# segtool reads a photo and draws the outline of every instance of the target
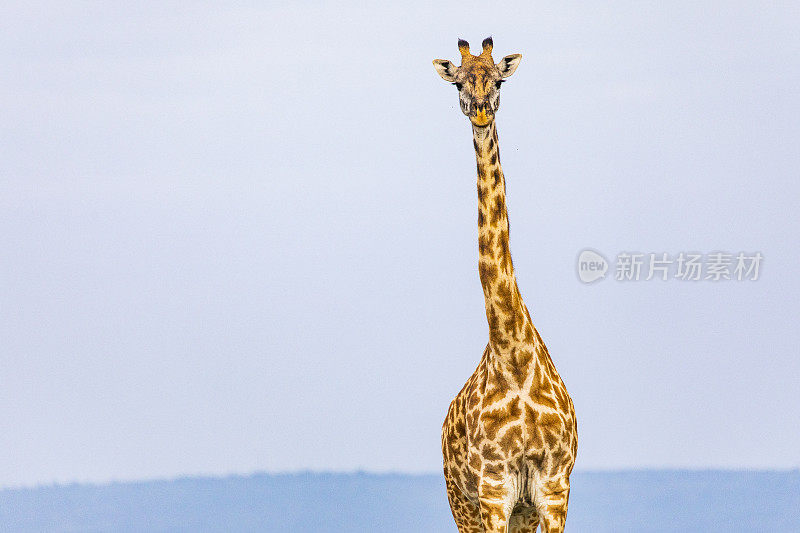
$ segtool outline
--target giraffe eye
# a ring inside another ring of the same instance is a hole
[[[452,84],[455,85],[457,89],[457,90],[461,91],[463,87],[463,84],[459,83],[460,82],[456,82]]]

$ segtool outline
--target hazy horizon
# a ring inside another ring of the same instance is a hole
[[[96,481],[56,481],[14,485],[0,486],[0,492],[21,492],[73,487],[102,488],[117,485],[133,485],[157,483],[177,483],[185,481],[206,480],[244,479],[256,477],[337,476],[393,476],[413,478],[441,477],[441,470],[412,472],[388,470],[384,471],[362,470],[329,470],[297,469],[284,471],[274,471],[256,470],[247,472],[195,473],[188,473],[166,476],[142,478],[113,478]],[[577,468],[572,472],[576,475],[611,475],[664,473],[687,474],[767,474],[790,475],[800,473],[800,468],[793,468],[656,468],[641,468],[585,469]]]
[[[108,485],[99,487],[74,485],[17,491],[0,491],[0,520],[4,526],[18,532],[65,531],[226,531],[356,532],[365,530],[403,532],[451,532],[454,528],[441,475],[326,475],[300,474],[278,476],[258,475],[243,477],[182,479],[174,481]],[[800,526],[800,472],[782,473],[672,472],[671,471],[592,474],[577,472],[573,475],[568,520],[570,531],[670,531],[693,528],[706,532],[739,530],[796,531]]]

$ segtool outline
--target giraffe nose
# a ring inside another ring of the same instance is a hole
[[[476,113],[484,113],[487,115],[491,115],[493,111],[491,106],[488,101],[475,102],[474,109]]]

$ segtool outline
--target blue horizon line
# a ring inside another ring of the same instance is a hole
[[[123,485],[142,485],[152,483],[177,483],[191,481],[209,481],[244,480],[253,478],[270,477],[274,478],[311,476],[328,477],[349,477],[358,476],[378,478],[383,477],[423,478],[444,477],[440,471],[422,472],[406,472],[394,470],[367,470],[363,469],[331,470],[297,469],[296,470],[276,471],[259,470],[248,473],[208,474],[190,474],[173,476],[120,480],[113,479],[106,481],[78,481],[42,483],[31,485],[0,485],[0,493],[33,491],[45,489],[80,488],[100,488]],[[650,473],[682,473],[686,474],[709,473],[731,474],[738,473],[761,474],[793,474],[800,475],[800,466],[780,468],[716,467],[640,467],[577,469],[573,471],[573,475],[616,475]]]

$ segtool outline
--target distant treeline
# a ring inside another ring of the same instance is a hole
[[[204,531],[235,532],[259,531],[289,533],[358,532],[425,533],[456,532],[446,500],[442,476],[434,475],[297,473],[278,475],[261,474],[218,478],[195,478],[100,485],[64,485],[0,491],[0,532],[97,532]],[[630,471],[573,474],[567,530],[575,532],[638,532],[665,531],[731,532],[739,531],[800,532],[800,471],[777,472],[719,471]]]

